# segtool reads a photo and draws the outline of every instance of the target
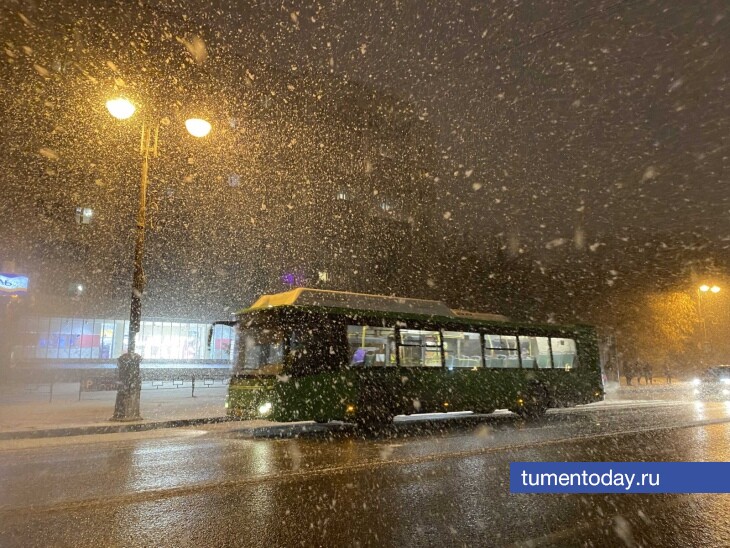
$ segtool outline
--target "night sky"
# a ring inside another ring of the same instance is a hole
[[[445,192],[441,205],[457,231],[468,231],[478,239],[501,233],[507,245],[540,254],[543,260],[550,259],[550,250],[567,244],[598,252],[613,241],[666,241],[668,245],[692,246],[708,237],[714,249],[725,249],[730,236],[728,217],[728,153],[730,16],[727,2],[635,2],[608,1],[486,2],[224,2],[190,16],[231,33],[230,50],[241,56],[261,55],[291,72],[331,71],[411,99],[419,112],[439,130],[443,153],[453,167],[443,180]]]
[[[167,100],[171,89],[185,88],[186,98],[228,108],[259,101],[266,70],[302,97],[315,97],[327,82],[348,82],[409,103],[437,143],[440,166],[432,184],[438,199],[432,210],[434,238],[459,252],[491,253],[497,244],[510,257],[521,257],[564,285],[587,289],[643,286],[647,290],[694,284],[689,275],[730,267],[730,236],[728,178],[730,7],[726,1],[681,2],[591,1],[509,2],[259,2],[239,0],[145,0],[129,13],[124,2],[64,0],[55,7],[29,0],[10,0],[1,12],[6,23],[4,68],[18,80],[5,99],[3,138],[10,145],[7,160],[34,171],[30,179],[11,165],[18,202],[37,192],[21,216],[28,222],[48,207],[76,200],[92,191],[121,199],[130,227],[136,196],[132,185],[137,167],[119,154],[102,104],[114,79],[126,78],[126,91],[150,81],[165,82],[156,91]],[[284,125],[290,120],[243,120],[252,126],[241,143],[217,155],[219,160],[234,151],[256,209],[260,209],[256,187],[271,184],[246,170],[267,157],[256,128]],[[162,155],[182,173],[178,198],[188,192],[187,208],[194,211],[206,190],[188,184],[192,152],[180,149]],[[109,258],[121,264],[116,280],[128,280],[123,268],[130,245],[128,233],[119,231],[107,244]],[[69,146],[58,154],[73,170],[62,173],[43,151],[55,140]],[[101,211],[96,230],[118,230]],[[483,279],[459,280],[479,293]],[[56,236],[66,238],[67,227],[58,216]],[[28,130],[35,141],[19,142],[16,133]],[[317,127],[302,133],[316,147]],[[236,225],[219,214],[220,231]],[[75,105],[76,111],[65,113],[59,100]],[[165,197],[163,213],[178,215]],[[87,247],[95,248],[89,230]],[[64,58],[68,69],[56,70]],[[69,250],[79,247],[68,237]]]

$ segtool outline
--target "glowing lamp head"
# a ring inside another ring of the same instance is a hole
[[[699,289],[702,292],[708,292],[710,289],[711,288],[707,285],[704,284],[700,286]]]
[[[128,100],[124,98],[114,98],[116,99],[111,99],[106,102],[106,106],[110,114],[114,117],[120,120],[124,120],[129,118],[136,112],[136,107]]]
[[[191,135],[198,138],[202,138],[208,135],[212,128],[211,124],[204,119],[196,118],[192,118],[185,121],[186,128]]]
[[[713,293],[718,293],[720,291],[720,287],[715,285],[710,288],[710,291]]]

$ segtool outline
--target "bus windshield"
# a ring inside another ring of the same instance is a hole
[[[284,345],[283,335],[280,331],[264,328],[248,328],[242,330],[240,339],[241,343],[238,369],[247,372],[270,375],[280,374],[282,370]]]

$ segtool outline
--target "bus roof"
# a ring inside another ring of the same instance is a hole
[[[262,296],[250,307],[242,312],[251,312],[281,306],[295,306],[318,307],[342,309],[365,312],[370,311],[436,316],[450,318],[462,318],[497,321],[508,321],[507,317],[499,315],[453,310],[440,301],[407,298],[306,288],[297,288],[286,292]]]

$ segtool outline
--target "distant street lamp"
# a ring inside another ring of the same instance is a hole
[[[136,107],[128,100],[124,98],[115,98],[107,101],[106,104],[108,110],[112,116],[120,120],[125,120],[131,117],[136,112]]]
[[[129,421],[140,420],[140,402],[141,380],[140,371],[141,355],[135,353],[136,337],[140,330],[141,316],[141,299],[145,283],[143,263],[146,217],[146,205],[149,163],[150,156],[158,157],[159,122],[153,123],[143,122],[141,130],[140,151],[142,157],[139,202],[136,225],[136,236],[129,330],[127,352],[118,358],[118,365],[120,385],[118,389],[112,421]],[[124,121],[134,115],[137,107],[125,98],[116,98],[107,101],[106,105],[111,116]],[[185,125],[191,135],[201,138],[207,136],[211,129],[211,124],[203,119],[187,119]]]
[[[205,120],[197,118],[192,118],[185,121],[186,128],[190,134],[196,137],[201,138],[206,137],[211,130],[211,124]]]
[[[703,353],[707,352],[708,342],[707,336],[706,323],[703,315],[702,306],[702,295],[709,292],[716,294],[720,292],[721,288],[719,286],[715,285],[710,286],[706,284],[704,284],[699,287],[697,292],[698,298],[698,317],[702,326],[703,334],[703,339],[702,343],[703,347]]]

